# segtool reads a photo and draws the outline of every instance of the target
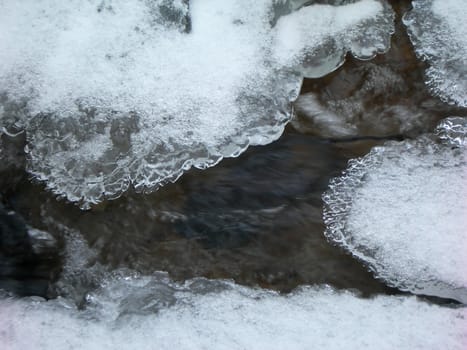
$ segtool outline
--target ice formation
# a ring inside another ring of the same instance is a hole
[[[51,191],[85,207],[104,199],[117,197],[131,185],[139,191],[151,191],[169,181],[173,181],[192,166],[203,168],[214,165],[224,157],[238,156],[249,145],[265,144],[278,138],[290,116],[290,102],[297,97],[302,75],[319,76],[333,70],[342,63],[345,52],[351,50],[357,57],[366,58],[387,49],[393,25],[392,12],[384,0],[328,1],[342,6],[320,5],[303,6],[301,1],[188,0],[69,0],[5,0],[0,2],[0,123],[2,132],[12,133],[25,128],[27,137],[28,171],[46,184]]]
[[[426,70],[427,83],[434,92],[445,100],[467,108],[467,27],[465,19],[467,15],[467,7],[464,0],[412,0],[413,9],[405,16],[404,21],[408,28],[411,39],[419,56],[427,61],[430,67]]]
[[[467,303],[467,200],[467,150],[465,146],[467,131],[467,119],[454,116],[441,122],[436,131],[438,138],[424,136],[412,141],[392,142],[375,148],[363,158],[350,161],[348,168],[342,176],[331,181],[328,191],[323,197],[325,203],[324,218],[327,227],[326,234],[329,239],[343,247],[368,264],[377,276],[391,285],[406,291],[455,299]]]
[[[464,349],[467,335],[466,320],[467,312],[465,308],[444,307],[430,304],[414,297],[396,296],[380,296],[370,299],[363,299],[349,292],[339,292],[327,287],[315,288],[306,287],[285,297],[270,291],[242,287],[231,282],[194,279],[181,284],[175,283],[162,273],[151,276],[140,277],[122,276],[107,280],[100,289],[87,295],[84,309],[80,310],[63,299],[47,301],[36,298],[18,300],[4,297],[0,300],[0,314],[9,316],[0,318],[0,340],[4,349],[113,349],[117,348],[134,349],[305,349],[340,349],[344,348],[361,349]]]

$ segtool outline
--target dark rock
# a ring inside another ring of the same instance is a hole
[[[4,206],[0,204],[0,288],[19,295],[35,295],[47,297],[49,284],[55,274],[54,266],[57,266],[58,254],[55,240],[45,232],[35,229],[29,228],[21,216],[14,212],[7,210]]]

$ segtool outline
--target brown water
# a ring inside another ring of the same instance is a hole
[[[191,170],[175,183],[147,195],[128,193],[118,200],[103,203],[89,211],[82,211],[73,205],[58,200],[44,190],[43,185],[32,183],[25,173],[20,147],[25,140],[4,138],[4,142],[11,147],[12,160],[1,168],[1,198],[7,210],[14,210],[20,223],[9,226],[18,231],[24,223],[51,233],[58,241],[56,247],[33,254],[27,239],[7,245],[3,240],[0,251],[0,286],[22,294],[55,295],[63,290],[53,286],[63,268],[66,234],[79,232],[96,254],[92,259],[82,256],[87,272],[67,279],[81,294],[93,287],[96,266],[105,266],[109,269],[127,267],[146,274],[162,269],[178,280],[199,276],[234,279],[238,283],[289,291],[301,284],[330,284],[339,288],[355,289],[366,295],[397,292],[373,278],[363,265],[325,240],[323,231],[321,194],[325,191],[330,178],[337,175],[344,169],[349,158],[364,155],[373,146],[389,138],[404,139],[431,130],[438,120],[449,115],[467,115],[467,111],[447,105],[429,94],[423,83],[424,64],[417,60],[399,17],[408,6],[409,1],[392,1],[399,14],[391,51],[365,63],[349,57],[340,69],[324,78],[305,80],[297,108],[297,116],[278,141],[267,146],[251,148],[238,158],[225,160],[215,167],[204,171]],[[344,115],[349,119],[342,123],[344,134],[335,132],[333,124],[315,120],[316,116],[298,105],[306,105],[311,92],[322,110]]]

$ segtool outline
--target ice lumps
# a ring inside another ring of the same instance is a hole
[[[404,22],[408,28],[410,36],[418,56],[426,60],[430,67],[426,70],[427,83],[433,92],[445,100],[463,107],[467,107],[467,26],[465,20],[467,16],[467,8],[463,0],[416,0],[412,2],[413,8],[404,18]]]
[[[357,2],[345,1],[347,5],[338,7],[318,4],[311,6],[303,7],[299,10],[279,19],[276,25],[277,34],[275,39],[274,52],[279,62],[285,66],[291,66],[307,77],[320,77],[338,68],[344,61],[345,54],[349,51],[356,57],[362,59],[372,59],[376,54],[386,51],[390,45],[388,32],[392,33],[393,15],[392,11],[387,3],[367,0]],[[322,28],[328,28],[325,32]],[[334,3],[339,1],[330,1]]]
[[[467,143],[467,118],[461,117],[451,117],[443,120],[439,123],[435,131],[436,134],[445,144],[457,147],[465,146]]]
[[[117,348],[134,349],[243,349],[247,348],[262,349],[340,349],[344,348],[361,349],[464,349],[467,335],[466,321],[467,313],[465,308],[444,307],[427,303],[412,296],[380,296],[370,299],[362,299],[349,292],[339,292],[329,288],[304,288],[289,295],[281,295],[271,291],[242,287],[231,282],[197,279],[181,284],[172,281],[161,273],[154,276],[124,276],[109,280],[97,291],[88,295],[84,309],[78,310],[64,299],[47,301],[31,299],[17,300],[3,297],[0,301],[0,313],[9,316],[0,318],[0,339],[2,346],[9,350],[22,349],[113,349]]]
[[[251,1],[177,0],[70,0],[28,0],[22,1],[5,0],[0,3],[0,126],[7,132],[23,127],[27,136],[28,171],[38,179],[43,180],[51,191],[85,207],[104,199],[117,197],[132,185],[139,191],[151,191],[169,181],[174,181],[186,170],[193,166],[203,168],[214,165],[224,157],[237,156],[250,145],[266,144],[278,138],[290,116],[291,103],[297,96],[303,74],[325,74],[341,64],[344,51],[351,50],[362,57],[385,49],[392,29],[392,12],[383,0],[346,1],[343,6],[294,4],[290,14],[283,13],[273,22],[277,2],[270,0]],[[288,32],[298,37],[290,37],[291,47],[287,39]]]
[[[330,240],[350,251],[353,255],[365,262],[376,275],[391,285],[406,291],[455,299],[463,303],[467,302],[467,207],[467,150],[465,146],[466,118],[455,117],[446,119],[437,128],[438,140],[426,135],[412,141],[392,142],[375,148],[363,158],[350,161],[348,168],[342,176],[331,181],[328,190],[323,196],[324,204],[324,219],[327,226],[326,235]]]

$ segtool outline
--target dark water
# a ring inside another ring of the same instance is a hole
[[[220,166],[204,171],[191,171],[177,182],[149,195],[131,194],[90,211],[82,211],[72,205],[57,201],[39,187],[24,180],[8,198],[10,205],[32,225],[50,232],[59,239],[62,234],[58,223],[79,231],[90,245],[98,251],[98,262],[115,267],[128,267],[147,274],[155,270],[168,271],[173,278],[184,279],[199,276],[215,278],[232,278],[241,284],[256,285],[287,291],[303,283],[327,283],[344,288],[356,288],[366,293],[383,292],[387,289],[375,280],[359,263],[325,241],[323,234],[321,193],[326,189],[329,178],[345,167],[347,158],[343,153],[357,151],[340,145],[288,131],[279,142],[263,147],[252,148],[239,158],[225,160]]]
[[[62,292],[55,285],[63,270],[66,234],[77,231],[97,254],[86,261],[84,269],[92,270],[95,266],[104,266],[108,269],[127,267],[146,274],[161,269],[179,281],[200,275],[212,278],[230,278],[241,284],[261,286],[287,292],[301,284],[330,284],[336,287],[357,290],[366,295],[397,292],[373,278],[363,265],[325,240],[323,231],[321,194],[326,190],[329,179],[345,169],[348,158],[364,155],[373,146],[389,138],[404,139],[431,130],[438,120],[449,115],[467,115],[466,111],[449,106],[429,94],[423,83],[424,64],[417,61],[399,15],[408,8],[408,1],[391,1],[399,14],[391,51],[365,63],[349,57],[345,65],[325,78],[304,80],[302,96],[314,93],[323,108],[347,114],[358,130],[346,137],[335,137],[327,129],[297,107],[297,117],[278,141],[267,146],[251,148],[238,158],[225,160],[215,167],[204,171],[191,170],[175,183],[147,195],[128,193],[118,200],[103,203],[89,211],[83,211],[50,195],[41,184],[33,183],[24,171],[23,136],[12,138],[3,136],[4,146],[11,156],[8,162],[1,165],[0,189],[3,206],[0,210],[0,287],[22,295],[38,295],[53,297]],[[27,235],[27,225],[49,232],[57,241],[54,245],[33,251],[39,243]],[[80,294],[93,287],[96,282],[92,276],[70,280]],[[406,118],[395,121],[393,116],[396,112]]]

